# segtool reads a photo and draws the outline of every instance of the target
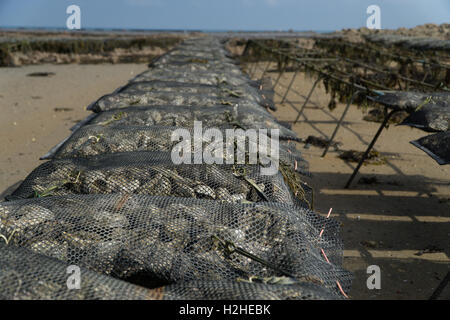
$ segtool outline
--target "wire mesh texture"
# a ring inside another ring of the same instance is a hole
[[[220,57],[216,59],[211,57],[214,56],[204,52],[191,50],[190,49],[181,51],[171,52],[152,61],[149,66],[155,69],[161,69],[166,68],[169,64],[170,68],[181,67],[188,68],[193,71],[207,71],[211,70],[218,71],[222,71],[226,70],[232,74],[239,75],[242,73],[235,61],[227,58]]]
[[[164,299],[167,300],[259,300],[338,300],[343,297],[331,293],[322,287],[308,282],[295,282],[283,284],[289,278],[278,277],[271,279],[262,279],[259,284],[256,279],[252,282],[198,281],[169,285],[164,288]]]
[[[214,281],[204,281],[182,282],[155,289],[148,289],[82,268],[80,268],[80,286],[76,290],[68,286],[68,272],[70,265],[59,260],[35,253],[28,249],[0,244],[0,300],[182,300],[232,299],[239,300],[325,300],[340,299],[320,286],[308,283],[294,282],[287,278],[263,279],[250,282]]]
[[[308,174],[308,164],[296,148],[297,135],[271,115],[268,109],[274,109],[273,88],[268,80],[251,81],[224,47],[226,42],[214,37],[191,38],[149,63],[149,69],[112,93],[102,97],[88,107],[94,113],[74,127],[71,134],[42,158],[50,159],[32,171],[21,185],[0,206],[0,299],[148,299],[152,300],[209,299],[269,300],[342,299],[350,289],[352,274],[342,268],[343,250],[339,221],[314,213],[312,190],[301,180],[301,174]],[[78,266],[82,271],[81,290],[67,290],[67,266]],[[180,155],[189,152],[190,163],[175,163],[173,153]],[[279,160],[275,174],[265,176],[261,171]],[[272,145],[271,137],[278,137],[271,129],[279,129],[279,144]],[[205,131],[223,139],[218,145]],[[194,121],[202,122],[202,131],[194,125]],[[199,159],[199,155],[211,155],[211,159]],[[259,149],[264,139],[266,151]],[[235,138],[227,139],[231,132]]]
[[[185,67],[189,66],[191,70],[202,71],[214,70],[217,71],[229,70],[235,74],[239,74],[240,71],[235,61],[226,59],[213,60],[211,59],[206,59],[203,57],[192,57],[188,52],[184,52],[169,56],[168,55],[159,57],[159,58],[152,61],[149,65],[149,67],[156,68],[164,68],[168,65],[173,67],[178,66]]]
[[[160,81],[157,80],[153,81],[132,83],[125,86],[115,93],[103,96],[91,106],[92,110],[97,112],[106,110],[122,108],[130,106],[156,105],[167,102],[188,107],[194,105],[208,106],[224,104],[229,105],[235,103],[243,106],[248,105],[257,110],[260,109],[251,102],[253,102],[263,107],[274,109],[273,101],[258,90],[254,87],[248,86],[237,88],[224,84],[220,85],[195,84],[171,81]]]
[[[95,112],[99,112],[114,109],[119,109],[124,107],[135,106],[170,105],[176,105],[189,107],[192,106],[202,106],[206,108],[211,106],[224,105],[233,106],[235,105],[244,106],[258,110],[263,107],[254,101],[233,97],[228,93],[216,92],[212,92],[209,94],[190,93],[157,91],[143,91],[139,93],[121,93],[111,94],[103,97],[90,106],[90,109]]]
[[[8,239],[9,244],[27,248],[39,253],[104,274],[110,275],[149,287],[154,287],[179,281],[202,280],[233,280],[255,276],[264,278],[284,275],[322,285],[332,290],[337,290],[337,281],[347,290],[350,284],[350,274],[338,266],[325,261],[321,253],[322,249],[335,254],[342,254],[340,241],[332,234],[320,237],[319,230],[311,221],[314,217],[305,209],[294,210],[290,207],[272,203],[250,204],[228,204],[215,201],[169,197],[154,197],[124,194],[107,195],[82,195],[21,200],[0,204],[0,233]]]
[[[89,157],[104,154],[112,154],[122,152],[145,151],[164,151],[169,152],[184,149],[191,153],[191,160],[199,150],[195,149],[196,144],[200,144],[200,153],[207,151],[212,154],[214,144],[212,140],[203,135],[200,137],[195,134],[195,129],[187,128],[156,126],[120,126],[106,127],[102,125],[85,125],[71,134],[65,141],[54,148],[41,159],[56,158],[54,159]],[[279,161],[287,164],[300,173],[308,174],[308,164],[289,143],[280,142],[278,146],[272,144],[270,138],[265,135],[261,135],[267,142],[267,147],[261,151],[258,145],[261,140],[259,135],[246,135],[241,131],[232,131],[236,138],[225,141],[216,148],[222,151],[221,156],[217,157],[213,154],[215,161],[226,163],[238,161],[238,153],[243,155],[242,164],[247,161],[246,152],[252,150],[257,150],[251,155],[255,162],[261,159],[263,166],[272,161]],[[188,139],[172,139],[173,133],[180,132],[190,133]],[[226,130],[217,129],[216,133],[221,135],[225,139],[229,135]],[[246,145],[237,143],[238,140],[246,142]],[[278,152],[278,158],[271,157]]]
[[[400,124],[407,125],[431,132],[444,131],[450,130],[450,93],[446,92],[425,93],[415,92],[408,92],[384,92],[384,94],[372,99],[375,101],[385,106],[400,110],[406,110],[410,115]]]
[[[124,125],[151,126],[172,126],[189,128],[194,126],[194,121],[202,121],[202,125],[206,128],[228,128],[255,129],[279,129],[279,139],[298,141],[299,137],[296,133],[289,129],[279,122],[274,117],[262,110],[256,110],[242,106],[213,106],[205,109],[203,106],[195,107],[173,106],[163,105],[165,106],[137,107],[129,107],[118,110],[105,111],[97,114],[84,124],[94,124],[106,126]]]
[[[81,158],[73,158],[46,162],[34,170],[8,199],[21,198],[33,198],[49,196],[75,194],[96,194],[127,193],[207,199],[231,202],[258,202],[265,201],[278,202],[292,205],[297,204],[301,197],[295,197],[286,185],[280,172],[274,175],[261,175],[259,165],[226,165],[186,164],[174,165],[170,153],[154,152],[129,152],[115,155],[101,155],[87,159]],[[303,204],[307,205],[306,198]]]
[[[420,149],[425,152],[437,162],[441,165],[450,164],[450,131],[444,131],[446,132],[441,132],[427,136],[421,138],[417,140],[411,142],[412,144]]]
[[[227,70],[219,71],[199,71],[191,67],[174,67],[168,68],[149,69],[131,80],[131,82],[138,82],[155,80],[168,81],[175,81],[187,83],[196,83],[213,85],[228,84],[234,86],[239,86],[252,83],[251,81],[247,76],[231,73],[233,72]]]
[[[77,289],[70,289],[67,283],[69,275],[68,270],[69,264],[47,256],[35,253],[28,249],[7,245],[0,242],[0,299],[3,300],[150,300],[157,299],[158,295],[154,291],[85,269],[80,267],[80,275],[82,275],[82,285]]]
[[[446,92],[423,93],[419,92],[403,91],[386,91],[388,92],[383,92],[383,94],[373,98],[373,100],[379,103],[389,107],[401,109],[410,112],[414,112],[424,107],[431,105],[435,105],[440,107],[444,109],[449,108],[450,100],[450,93]]]

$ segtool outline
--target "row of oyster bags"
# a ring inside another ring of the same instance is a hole
[[[177,283],[154,289],[148,289],[83,268],[79,268],[82,282],[77,290],[68,290],[68,270],[72,270],[70,264],[34,252],[28,249],[8,245],[0,243],[0,289],[0,300],[182,300],[230,299],[245,300],[293,300],[318,299],[329,300],[338,298],[323,288],[307,282],[302,283],[292,282],[289,278],[261,279],[252,279],[252,282],[216,281],[197,281]]]
[[[245,204],[232,204],[216,201],[168,197],[154,197],[124,194],[106,195],[80,195],[22,200],[0,203],[0,232],[8,241],[8,245],[22,247],[44,255],[106,275],[151,288],[173,283],[188,281],[234,281],[241,279],[248,281],[255,277],[262,279],[284,276],[322,286],[334,293],[338,292],[338,282],[344,290],[349,290],[351,275],[335,263],[342,255],[342,246],[338,236],[338,225],[330,226],[324,235],[320,236],[320,224],[316,216],[307,210],[271,203]],[[330,262],[323,259],[322,252],[327,252]]]
[[[342,244],[339,239],[339,226],[332,220],[324,219],[310,211],[274,203],[298,204],[298,197],[283,183],[284,175],[262,176],[258,173],[259,166],[239,165],[191,165],[173,166],[160,151],[171,151],[174,146],[169,136],[177,127],[151,126],[142,127],[125,121],[111,125],[111,120],[120,122],[121,115],[104,112],[93,118],[92,123],[77,130],[51,153],[52,160],[35,169],[14,194],[13,199],[32,198],[0,204],[0,232],[13,252],[20,253],[18,248],[58,259],[59,263],[74,264],[90,271],[94,280],[100,277],[103,285],[99,291],[88,285],[78,298],[156,298],[161,299],[250,298],[334,298],[339,283],[347,290],[350,284],[350,274],[339,267],[342,260]],[[148,105],[169,104],[171,97],[179,100],[174,104],[208,106],[234,104],[260,114],[264,112],[266,97],[258,97],[258,89],[244,95],[245,90],[257,87],[244,76],[239,75],[221,49],[206,53],[186,43],[184,48],[175,50],[154,62],[152,69],[135,79],[134,83],[116,92],[122,95],[115,106],[113,101],[106,107],[99,107],[94,111],[115,110],[123,107],[126,114],[148,122],[142,103],[131,100],[119,105],[126,95],[147,99]],[[37,273],[22,275],[17,270],[22,286],[15,286],[13,291],[1,290],[20,298],[32,297],[70,298],[60,288],[59,278]],[[282,142],[280,154],[281,162],[301,171],[304,162],[289,142]],[[133,286],[130,281],[150,288],[168,285],[162,290],[153,291]],[[267,114],[258,121],[277,126],[276,122]],[[9,275],[1,280],[5,289],[14,278]],[[143,110],[141,114],[130,112],[127,103]],[[230,118],[234,124],[252,120]],[[330,263],[323,260],[322,249],[327,253]],[[165,112],[166,119],[178,117]],[[163,78],[171,71],[173,79]],[[165,86],[167,80],[179,83]],[[243,91],[237,91],[235,85],[242,85]],[[28,289],[27,282],[38,286]],[[158,119],[157,114],[151,113],[152,119]],[[322,227],[326,232],[319,236]],[[195,296],[190,292],[197,288]],[[150,82],[137,83],[144,79]]]
[[[184,48],[175,49],[162,57],[179,57],[183,52],[187,58],[192,54],[191,59],[188,64],[178,65],[159,59],[153,63],[153,67],[140,76],[149,76],[152,80],[145,81],[139,76],[132,81],[132,83],[118,90],[114,93],[103,97],[89,107],[96,112],[123,108],[130,109],[130,105],[134,107],[134,118],[138,124],[142,122],[148,124],[148,116],[152,107],[158,108],[168,116],[165,120],[170,122],[170,116],[175,124],[179,118],[180,110],[170,113],[161,110],[166,106],[173,104],[189,109],[196,105],[198,109],[209,106],[214,108],[209,113],[210,117],[217,109],[218,103],[232,107],[229,111],[222,109],[222,119],[216,120],[215,125],[223,124],[241,127],[251,124],[254,118],[258,118],[257,128],[264,128],[265,123],[282,129],[282,137],[289,139],[298,139],[294,133],[281,125],[266,111],[258,107],[265,105],[270,99],[261,94],[249,78],[243,75],[242,71],[236,66],[227,66],[224,79],[220,80],[220,76],[212,69],[202,70],[197,69],[199,65],[207,65],[214,69],[220,65],[220,59],[217,60],[217,54],[223,55],[224,51],[221,44],[216,44],[216,50],[194,48],[187,43]],[[296,169],[305,172],[305,164],[295,146],[291,144],[283,148],[281,158],[289,163]],[[100,122],[103,126],[114,122],[120,123],[122,116],[128,112],[116,113],[111,118]],[[175,76],[174,80],[160,79],[153,80],[153,75],[163,74],[168,75],[168,70],[172,76]],[[203,76],[214,77],[213,82],[196,81]],[[235,114],[239,114],[246,124],[241,125]],[[236,84],[235,79],[243,87],[238,89],[229,82]],[[180,73],[189,72],[188,78],[180,77]],[[145,107],[146,110],[139,115],[139,107]],[[201,113],[199,109],[195,116],[193,111],[193,119]],[[210,66],[210,61],[216,61],[217,63]],[[202,57],[207,61],[196,61]],[[157,120],[158,115],[152,112]],[[229,58],[222,56],[225,60]],[[255,117],[248,115],[255,114]]]

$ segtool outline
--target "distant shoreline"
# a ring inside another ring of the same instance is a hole
[[[237,30],[215,29],[143,29],[111,28],[85,28],[78,30],[69,30],[63,27],[36,27],[38,28],[30,27],[4,26],[0,26],[0,31],[20,31],[43,32],[82,32],[119,33],[198,33],[268,33],[329,33],[336,32],[336,30]]]

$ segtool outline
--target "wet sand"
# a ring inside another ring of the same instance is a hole
[[[54,146],[70,134],[69,129],[77,122],[91,113],[85,110],[88,105],[101,96],[111,92],[139,73],[147,69],[147,64],[123,64],[77,65],[37,65],[12,68],[0,68],[0,143],[1,147],[0,156],[0,194],[6,189],[24,178],[37,166],[43,162],[38,159],[50,150]],[[52,72],[56,75],[46,77],[30,77],[26,75],[35,72]]]

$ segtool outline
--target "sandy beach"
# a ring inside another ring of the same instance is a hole
[[[10,68],[2,68],[0,74],[0,142],[1,146],[0,159],[0,194],[5,190],[23,179],[37,166],[43,161],[38,160],[53,147],[71,133],[68,129],[91,113],[85,110],[88,105],[104,94],[110,93],[133,77],[147,68],[147,64],[136,64],[56,65],[45,64]],[[36,72],[53,72],[54,76],[42,77],[31,77],[26,75]]]

